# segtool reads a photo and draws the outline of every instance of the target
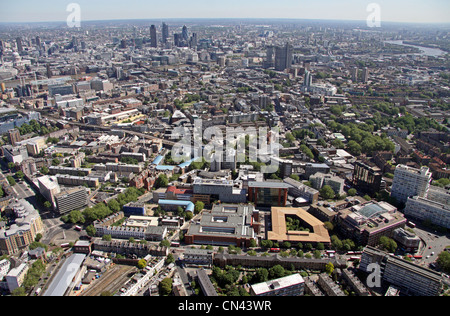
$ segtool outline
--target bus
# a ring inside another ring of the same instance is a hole
[[[280,248],[270,248],[270,252],[277,253],[281,252],[280,251]]]
[[[171,247],[180,247],[180,243],[178,242],[171,242]]]
[[[409,226],[411,228],[415,228],[416,226],[416,224],[410,221],[407,222],[407,226]]]
[[[352,261],[359,260],[360,262],[361,258],[362,257],[357,256],[353,256],[349,258],[348,261]]]
[[[82,227],[78,226],[75,226],[75,230],[80,231],[82,230]]]

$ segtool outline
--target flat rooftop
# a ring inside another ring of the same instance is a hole
[[[294,208],[272,207],[271,214],[272,212],[272,230],[267,232],[269,240],[283,241],[296,242],[329,243],[331,242],[329,234],[323,223],[305,210],[301,208]],[[286,223],[286,215],[296,216],[308,224],[313,230],[309,232],[305,231],[288,231]]]

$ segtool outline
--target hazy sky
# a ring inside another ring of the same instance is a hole
[[[450,23],[450,0],[219,0],[78,0],[0,0],[0,22],[32,22],[65,21],[70,13],[66,11],[67,5],[71,3],[79,3],[81,10],[81,20],[146,19],[181,18],[278,18],[311,19],[355,20],[365,21],[370,13],[366,11],[368,3],[377,3],[381,10],[381,21],[433,23]]]

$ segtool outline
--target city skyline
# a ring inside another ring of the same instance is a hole
[[[193,0],[188,4],[179,0],[174,0],[169,3],[151,2],[146,2],[139,0],[130,0],[125,3],[116,0],[108,1],[103,0],[93,1],[80,0],[73,3],[80,5],[82,21],[144,19],[215,18],[247,18],[333,20],[344,20],[365,21],[373,11],[367,10],[369,4],[374,3],[379,6],[381,22],[426,23],[450,23],[450,16],[446,13],[450,12],[450,2],[441,0],[421,1],[417,0],[409,1],[404,0],[394,1],[381,0],[376,2],[372,1],[349,0],[341,1],[322,0],[311,3],[304,1],[281,0],[276,2],[265,0],[260,1],[250,0],[243,1],[231,0],[224,3],[213,3],[203,0]],[[70,13],[65,10],[72,1],[62,1],[50,0],[37,2],[24,0],[19,1],[4,3],[0,15],[0,21],[6,23],[59,22],[65,21]]]

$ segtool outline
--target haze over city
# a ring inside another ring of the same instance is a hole
[[[303,0],[282,0],[278,1],[264,0],[240,0],[218,1],[194,0],[187,2],[182,0],[160,1],[152,1],[132,0],[128,1],[110,0],[102,0],[90,1],[86,0],[74,1],[47,0],[43,1],[20,0],[3,2],[0,14],[0,22],[36,22],[65,21],[67,16],[66,7],[72,2],[80,5],[82,12],[82,19],[86,21],[93,20],[142,19],[191,18],[272,18],[295,19],[346,20],[365,20],[368,14],[366,9],[369,4],[376,3],[381,9],[382,20],[388,22],[443,23],[450,23],[450,2],[445,0],[431,0],[427,1],[419,0],[397,0],[393,1],[385,0],[376,1],[368,0],[344,0],[340,1],[330,0],[307,1]]]

